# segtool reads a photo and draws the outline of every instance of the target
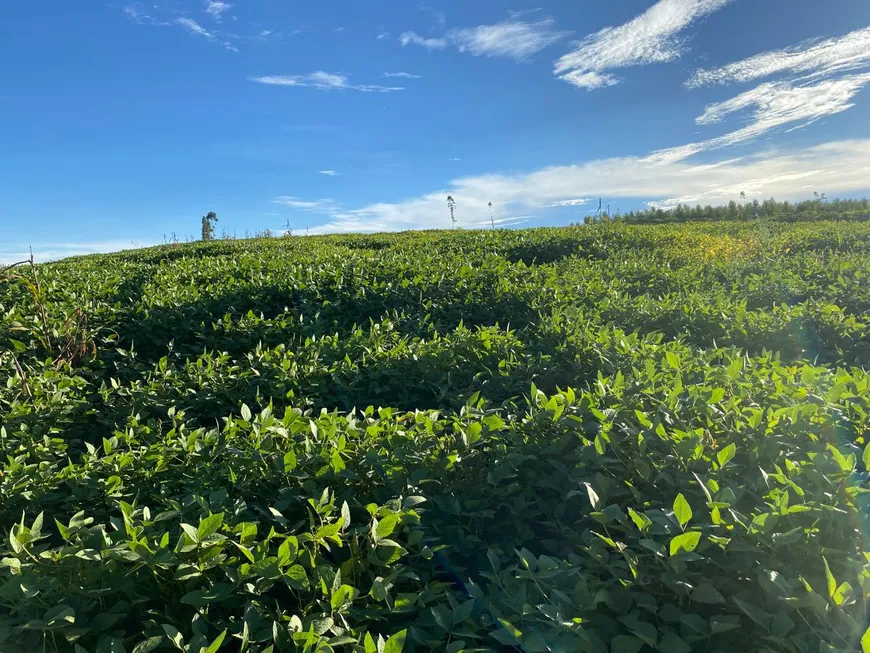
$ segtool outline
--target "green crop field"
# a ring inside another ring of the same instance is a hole
[[[869,650],[870,551],[866,534],[870,426],[870,223],[845,220],[790,224],[763,220],[659,225],[602,224],[561,229],[434,232],[248,240],[176,245],[0,271],[0,650],[4,653],[277,652],[548,651],[610,653],[733,651],[795,652]]]

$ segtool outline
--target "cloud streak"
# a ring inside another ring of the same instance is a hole
[[[188,18],[177,18],[174,22],[188,30],[190,33],[210,39],[214,39],[214,35],[200,25],[195,20]]]
[[[429,50],[439,50],[447,47],[447,40],[443,38],[425,38],[413,31],[406,31],[400,35],[399,40],[403,47],[411,44],[421,46]]]
[[[536,22],[506,21],[492,25],[482,25],[472,28],[463,28],[451,30],[448,34],[448,38],[462,52],[469,52],[475,56],[506,57],[521,61],[526,60],[532,55],[564,38],[569,32],[555,30],[555,20],[547,18]]]
[[[732,63],[719,68],[697,70],[685,85],[689,88],[696,88],[708,85],[735,83],[742,83],[759,80],[780,73],[789,73],[795,75],[806,74],[813,78],[835,74],[870,66],[870,26],[842,36],[823,40],[813,40],[788,49],[765,52],[741,61]]]
[[[60,260],[68,257],[99,253],[107,253],[136,248],[147,247],[157,244],[152,242],[138,243],[127,240],[110,240],[78,243],[72,242],[44,242],[34,243],[33,255],[36,262],[42,263]],[[6,244],[0,250],[0,266],[7,265],[30,258],[30,246],[25,244]]]
[[[342,90],[354,90],[364,92],[371,92],[386,93],[406,90],[402,87],[394,87],[378,85],[358,85],[349,83],[347,75],[317,71],[306,75],[274,76],[267,76],[251,77],[250,80],[259,84],[295,87],[308,87],[323,91]]]
[[[425,38],[412,31],[404,32],[399,39],[403,46],[416,45],[432,50],[442,50],[451,45],[455,47],[461,52],[468,52],[475,56],[500,57],[512,58],[517,61],[524,61],[532,55],[564,38],[569,32],[555,30],[555,21],[551,18],[545,18],[534,22],[526,22],[513,19],[490,25],[480,25],[475,27],[450,29],[442,38]]]
[[[555,64],[554,73],[562,79],[578,87],[590,90],[618,84],[621,80],[609,72],[621,68],[674,61],[680,57],[686,48],[686,39],[679,38],[679,34],[696,21],[724,7],[732,0],[660,0],[645,12],[621,26],[605,28],[584,38],[575,50],[559,58]]]
[[[220,20],[222,14],[228,11],[232,8],[231,4],[225,2],[212,0],[207,2],[205,11],[216,20]]]
[[[323,199],[306,201],[294,196],[281,196],[272,201],[273,203],[292,208],[314,213],[334,214],[341,211],[341,207],[338,202],[332,199]]]
[[[421,79],[422,76],[415,74],[404,72],[383,72],[383,78],[392,78],[415,79]]]
[[[751,122],[744,127],[718,137],[657,152],[650,156],[653,160],[666,161],[680,160],[703,151],[749,142],[775,129],[788,126],[797,127],[805,126],[825,117],[846,111],[854,106],[853,100],[863,87],[870,83],[870,72],[802,86],[795,86],[790,82],[779,82],[765,83],[728,100],[707,106],[703,114],[696,119],[696,124],[705,126],[721,123],[725,117],[751,109]]]

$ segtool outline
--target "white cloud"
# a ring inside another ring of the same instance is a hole
[[[678,59],[685,49],[685,40],[677,36],[694,22],[714,12],[728,4],[732,0],[660,0],[645,12],[621,26],[605,28],[584,38],[576,49],[557,60],[554,73],[574,85],[588,90],[616,84],[620,81],[606,71],[632,66],[668,62]]]
[[[650,156],[656,160],[679,160],[702,151],[734,145],[751,141],[775,129],[786,126],[804,126],[825,117],[846,111],[854,106],[853,99],[864,86],[870,83],[870,72],[802,86],[795,86],[789,82],[778,82],[766,83],[726,101],[708,105],[703,114],[696,119],[697,124],[706,126],[721,123],[727,116],[752,108],[750,124],[722,136],[657,152]]]
[[[319,174],[329,176],[339,176],[338,172],[334,170],[321,170],[320,169]]]
[[[451,226],[445,198],[451,194],[457,201],[457,215],[460,225],[489,223],[488,202],[497,201],[503,213],[525,215],[541,211],[554,204],[580,197],[601,196],[614,199],[642,199],[667,208],[679,204],[724,204],[745,192],[749,198],[801,199],[811,196],[814,189],[831,195],[870,190],[870,140],[853,140],[828,143],[811,148],[789,151],[769,151],[739,159],[726,160],[711,164],[694,164],[684,161],[656,161],[648,157],[631,157],[596,160],[576,165],[551,167],[518,175],[486,175],[456,179],[446,187],[424,195],[393,203],[378,203],[350,211],[331,202],[328,222],[316,227],[316,233],[388,231]],[[319,202],[315,202],[319,210],[325,207]]]
[[[288,207],[316,213],[336,214],[342,210],[340,206],[334,199],[323,199],[310,201],[306,201],[294,196],[281,196],[272,201],[273,203]]]
[[[208,1],[206,4],[206,12],[211,15],[214,19],[219,20],[223,13],[231,9],[232,5],[228,3],[220,1]]]
[[[98,253],[107,253],[136,248],[153,246],[154,242],[138,243],[126,240],[102,241],[76,243],[66,242],[39,242],[34,244],[33,254],[35,261],[41,263],[59,260],[67,257]],[[25,244],[6,244],[0,250],[0,266],[7,265],[29,259],[30,255],[30,246]]]
[[[416,79],[420,79],[422,76],[418,75],[405,72],[383,72],[383,77],[388,78],[393,78]]]
[[[400,35],[399,39],[402,45],[406,46],[410,44],[419,45],[429,50],[444,49],[447,45],[447,41],[443,38],[425,38],[412,31],[407,31]]]
[[[184,27],[193,34],[199,35],[210,39],[215,38],[213,34],[198,24],[195,20],[187,18],[177,18],[175,23]]]
[[[277,76],[263,76],[249,78],[253,81],[261,84],[270,85],[302,87],[308,87],[320,90],[355,90],[365,92],[378,92],[385,93],[405,90],[403,87],[391,87],[376,85],[358,85],[350,84],[346,75],[318,71],[307,75]]]
[[[273,34],[275,30],[273,29],[265,29],[260,32],[259,37],[264,38],[266,38]]]
[[[520,61],[564,38],[569,32],[555,30],[555,22],[551,17],[534,22],[526,22],[515,20],[510,20],[491,25],[481,25],[471,28],[456,28],[449,30],[443,38],[425,38],[412,31],[404,32],[400,37],[400,41],[404,47],[411,44],[422,46],[430,50],[441,50],[452,44],[461,52],[468,52],[476,56],[497,56],[508,57]]]
[[[381,31],[376,37],[377,40],[381,40],[385,39],[389,37],[389,33],[384,31]]]
[[[870,26],[842,36],[819,41],[810,41],[792,48],[762,53],[741,61],[732,63],[719,68],[698,70],[685,84],[690,88],[713,84],[739,83],[757,80],[779,73],[810,74],[814,77],[852,70],[870,65]]]
[[[590,202],[590,200],[585,198],[577,198],[575,199],[561,200],[553,203],[548,206],[552,207],[574,207],[584,205]]]
[[[568,32],[554,30],[555,22],[551,17],[536,22],[506,21],[492,25],[482,25],[472,28],[451,29],[447,36],[451,42],[457,46],[460,52],[468,51],[476,56],[499,56],[508,57],[520,61],[564,38]]]
[[[538,216],[515,216],[513,217],[491,220],[481,220],[476,222],[466,223],[462,225],[465,228],[483,228],[490,227],[493,225],[516,225],[528,222]]]

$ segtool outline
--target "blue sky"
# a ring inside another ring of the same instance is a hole
[[[657,204],[728,202],[744,191],[749,197],[806,198],[816,190],[835,197],[870,194],[870,4],[864,0],[833,0],[820,12],[817,0],[705,0],[437,1],[391,0],[315,3],[268,0],[167,0],[72,3],[51,0],[0,4],[0,55],[5,64],[0,91],[0,260],[14,260],[31,245],[42,259],[156,243],[174,232],[180,240],[199,234],[199,217],[211,209],[219,215],[218,229],[239,235],[291,225],[295,234],[450,227],[445,196],[454,195],[460,226],[471,228],[489,224],[488,202],[501,226],[568,224],[596,208],[599,195],[615,211]]]

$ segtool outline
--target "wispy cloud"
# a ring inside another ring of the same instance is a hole
[[[164,27],[169,26],[178,26],[183,28],[190,34],[197,37],[201,37],[213,43],[220,45],[228,51],[240,52],[233,42],[244,40],[254,40],[254,37],[246,37],[218,30],[211,30],[204,27],[194,19],[184,16],[178,17],[176,12],[157,5],[153,6],[155,15],[148,14],[141,3],[133,3],[122,8],[122,13],[130,20],[141,25]],[[220,2],[206,3],[206,11],[218,19],[223,11],[229,9],[231,5]],[[219,5],[226,7],[216,14],[211,9],[211,5]]]
[[[678,59],[686,48],[686,40],[677,36],[694,22],[722,8],[733,0],[660,0],[645,12],[621,26],[605,28],[584,38],[577,48],[556,61],[554,72],[562,79],[576,86],[589,90],[618,84],[620,80],[609,71],[631,66],[668,62]]]
[[[472,222],[464,223],[462,227],[471,228],[483,228],[490,227],[493,225],[516,225],[528,222],[538,216],[516,216],[512,217],[497,219],[490,221],[489,219]]]
[[[813,190],[824,189],[828,194],[866,191],[870,185],[870,139],[833,142],[811,148],[788,151],[765,151],[749,157],[697,165],[686,161],[655,161],[647,157],[630,157],[596,160],[569,166],[556,166],[518,175],[488,175],[460,178],[434,192],[393,203],[376,203],[352,211],[336,205],[332,211],[319,211],[330,216],[327,222],[317,227],[316,232],[385,231],[451,226],[445,198],[452,194],[459,206],[457,215],[461,225],[489,224],[488,201],[497,201],[503,214],[524,216],[538,214],[555,204],[582,197],[602,196],[614,199],[640,199],[667,208],[679,204],[712,204],[725,203],[745,192],[750,199],[759,198],[799,199],[811,196]]]
[[[218,21],[221,18],[222,14],[228,11],[232,8],[232,5],[228,3],[220,1],[207,1],[205,11]]]
[[[188,18],[176,18],[175,23],[183,27],[193,34],[199,35],[209,39],[213,39],[214,35],[200,25],[195,20]]]
[[[338,175],[341,174],[334,170],[321,170],[320,169],[319,174],[329,176],[340,176]]]
[[[273,34],[276,31],[273,29],[265,29],[260,32],[259,37],[262,38],[266,38]]]
[[[709,105],[695,121],[700,125],[713,125],[721,122],[729,115],[751,109],[751,122],[746,126],[718,137],[656,152],[651,157],[657,160],[679,160],[706,150],[721,148],[751,141],[775,129],[787,126],[798,127],[810,124],[822,118],[846,111],[854,106],[853,99],[863,87],[870,83],[870,74],[860,74],[803,86],[795,86],[789,82],[766,83],[726,101]]]
[[[436,24],[441,25],[446,24],[446,15],[443,11],[437,10],[430,5],[423,3],[417,7],[422,11],[429,14],[434,20]]]
[[[526,22],[513,19],[490,25],[481,25],[469,28],[455,28],[448,31],[442,38],[425,38],[412,31],[404,32],[399,38],[403,46],[418,45],[431,50],[441,50],[452,44],[461,52],[468,52],[476,56],[506,57],[521,61],[564,38],[569,32],[555,30],[555,20],[549,17],[533,22]]]
[[[142,25],[165,26],[173,24],[166,20],[156,18],[155,16],[150,15],[141,3],[137,2],[122,7],[122,13],[130,20],[135,23]]]
[[[42,263],[59,260],[64,258],[89,254],[114,252],[128,249],[152,246],[155,242],[136,242],[128,240],[109,240],[105,241],[83,242],[41,242],[33,243],[33,253],[35,261]],[[28,259],[30,255],[30,244],[4,244],[0,249],[0,266],[9,264]]]
[[[763,53],[719,68],[698,71],[685,83],[689,89],[707,85],[751,82],[778,74],[785,79],[763,83],[730,99],[709,105],[696,120],[697,125],[707,126],[722,123],[726,118],[744,113],[750,115],[748,124],[725,135],[654,153],[653,157],[662,160],[679,160],[702,151],[749,142],[777,128],[799,129],[822,118],[844,112],[854,106],[854,98],[870,81],[870,73],[858,70],[870,66],[870,27],[840,37],[809,41],[791,48]]]
[[[385,31],[380,31],[376,37],[377,40],[381,40],[389,38],[389,33]]]
[[[573,199],[563,200],[557,201],[549,205],[551,207],[574,207],[583,205],[588,204],[591,200],[584,198],[577,198]]]
[[[805,74],[815,77],[853,70],[870,66],[870,26],[842,36],[823,40],[813,40],[788,49],[766,52],[719,68],[698,70],[686,83],[686,87],[693,88],[714,84],[741,83],[762,79],[778,73]]]
[[[536,22],[506,21],[491,25],[482,25],[472,28],[463,28],[451,30],[448,34],[450,41],[456,45],[461,52],[467,51],[475,55],[508,57],[520,61],[564,38],[569,32],[555,30],[555,20],[546,18]]]
[[[306,201],[294,196],[281,196],[272,201],[273,203],[288,207],[315,213],[320,213],[333,214],[341,211],[341,207],[334,199],[323,199]]]
[[[420,79],[421,77],[420,75],[403,72],[383,72],[383,77],[388,78],[393,78],[416,79]]]
[[[443,38],[425,38],[412,31],[405,31],[399,38],[402,45],[405,46],[412,44],[422,46],[429,50],[437,50],[446,48],[447,44],[447,40]]]
[[[353,90],[365,92],[376,92],[385,93],[405,90],[403,87],[392,87],[377,85],[358,85],[349,83],[347,75],[318,71],[305,75],[277,76],[262,76],[249,78],[253,81],[261,84],[270,85],[300,87],[308,87],[326,91],[333,90]]]

